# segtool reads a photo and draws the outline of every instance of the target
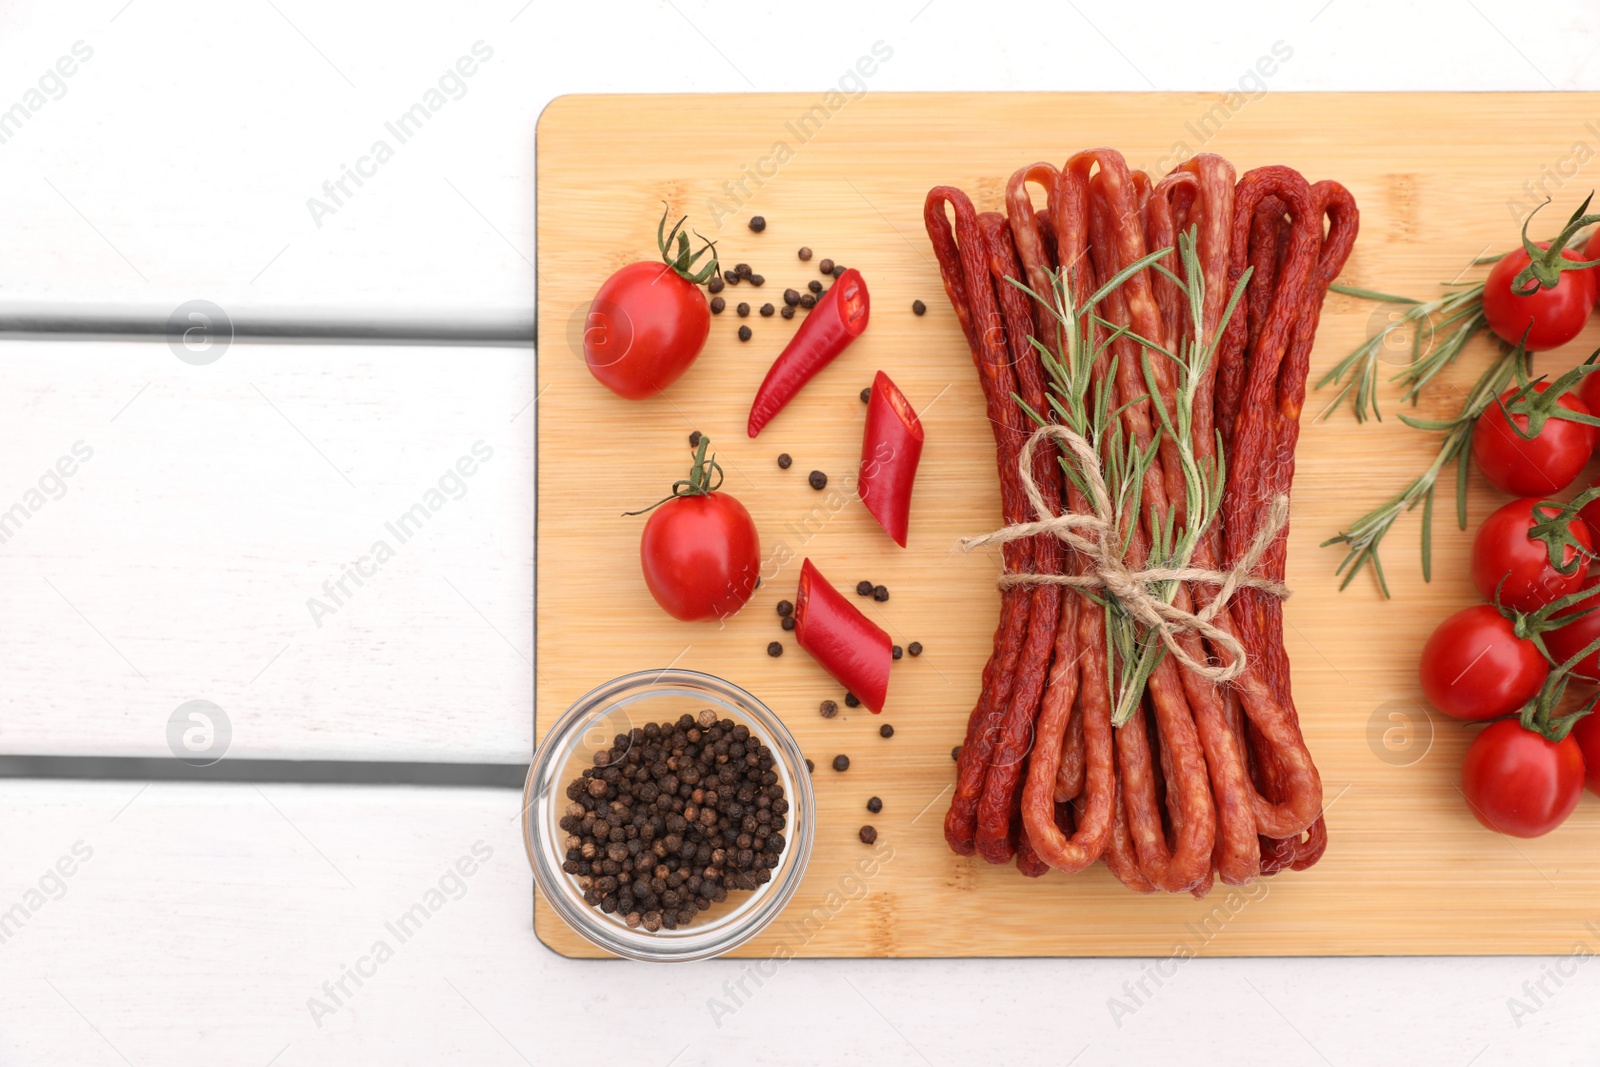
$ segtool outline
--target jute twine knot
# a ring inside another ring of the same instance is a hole
[[[1044,534],[1053,535],[1087,561],[1087,573],[1076,575],[1006,573],[999,580],[1000,589],[1032,585],[1059,585],[1087,593],[1102,591],[1115,597],[1121,610],[1141,625],[1158,634],[1168,651],[1188,670],[1219,683],[1237,678],[1246,668],[1246,653],[1238,638],[1213,622],[1239,589],[1256,589],[1282,600],[1291,594],[1284,584],[1252,574],[1288,520],[1289,504],[1286,494],[1276,496],[1254,541],[1230,570],[1213,570],[1191,567],[1131,570],[1120,553],[1120,535],[1097,453],[1085,438],[1063,425],[1046,425],[1031,434],[1017,461],[1022,484],[1037,520],[1009,525],[992,534],[960,541],[964,552]],[[1046,502],[1033,476],[1033,455],[1044,440],[1053,440],[1076,459],[1093,513],[1065,511],[1057,515]],[[1151,584],[1177,581],[1217,587],[1213,599],[1198,611],[1183,611],[1152,591]],[[1196,633],[1227,658],[1219,665],[1189,655],[1176,638],[1183,633]]]

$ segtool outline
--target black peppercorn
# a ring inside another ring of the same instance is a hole
[[[752,274],[748,276],[748,281],[754,286],[759,287],[763,285],[765,280],[764,276],[759,274]]]
[[[783,651],[783,645],[777,641],[771,641],[767,647],[767,654],[771,657],[778,657],[782,655]]]
[[[747,317],[750,313],[750,305],[746,302],[741,302],[736,307],[737,314],[741,317]]]
[[[803,246],[798,251],[798,258],[802,261],[808,261],[812,259],[813,253],[811,249]]]
[[[741,279],[733,270],[727,270],[722,273],[722,277],[726,285],[738,285]]]
[[[814,294],[820,294],[823,290],[823,286],[821,282],[817,280],[813,280],[807,283],[808,290]]]
[[[750,340],[752,336],[752,331],[748,325],[740,325],[738,332],[738,337],[741,342],[746,342]]]
[[[959,761],[962,751],[962,746],[959,745],[952,747],[951,754],[952,761]]]
[[[798,304],[800,296],[799,292],[792,288],[784,290],[783,299],[785,304],[792,306]]]
[[[696,430],[691,432],[689,436],[689,444],[691,448],[698,449],[702,439],[702,435],[700,431]]]
[[[720,296],[715,296],[710,300],[709,305],[711,312],[715,314],[719,314],[725,309],[726,303],[724,298]]]
[[[795,619],[791,616],[786,616],[780,622],[781,628],[785,631],[793,631],[796,626]]]
[[[760,315],[764,317],[770,317],[775,313],[775,309],[774,305],[770,303],[765,303],[759,310]]]
[[[889,598],[889,592],[885,585],[876,585],[872,592],[873,599],[878,602],[886,602]]]
[[[860,391],[859,396],[862,403],[870,403],[871,393],[871,387],[865,387]]]
[[[734,273],[741,279],[748,279],[751,274],[751,266],[747,263],[737,263],[734,268]]]
[[[874,588],[874,583],[867,580],[857,582],[856,589],[857,596],[868,596],[872,595]]]
[[[861,705],[860,699],[852,693],[847,692],[844,698],[846,706],[851,708],[855,708]]]
[[[776,611],[779,616],[788,616],[792,615],[794,608],[793,603],[785,599],[778,602],[776,606]]]
[[[808,477],[809,484],[815,490],[820,491],[826,487],[827,481],[827,477],[825,473],[819,470],[813,470]]]
[[[800,295],[799,306],[804,309],[809,310],[815,306],[817,297],[810,293]]]
[[[777,464],[780,469],[788,469],[792,464],[792,457],[787,453],[781,453],[777,458]]]
[[[836,264],[831,272],[833,277],[836,279],[840,278],[845,273],[847,269],[845,266]]]
[[[922,644],[917,641],[911,641],[906,649],[907,653],[913,657],[920,656],[923,650]]]
[[[751,217],[749,221],[748,225],[751,230],[758,233],[764,231],[766,224],[764,217],[759,215]]]
[[[829,275],[833,274],[834,262],[829,258],[825,258],[819,262],[819,269],[822,274]]]
[[[814,772],[814,763],[809,757],[805,761],[808,773]]]
[[[877,832],[873,826],[869,825],[863,825],[859,832],[859,838],[864,844],[871,845],[875,843],[877,836]]]
[[[720,275],[713,275],[707,284],[707,288],[710,293],[715,294],[721,292],[724,288],[726,283]]]
[[[787,319],[793,319],[795,312],[795,308],[787,304],[779,310],[782,318]]]
[[[900,645],[896,644],[891,646],[891,651],[892,659],[896,661],[900,660],[905,652]]]
[[[832,718],[836,716],[838,712],[838,706],[836,702],[830,699],[822,701],[819,707],[820,714],[824,718]]]
[[[848,770],[850,763],[849,756],[842,754],[835,756],[832,765],[834,770],[840,772]]]
[[[879,731],[881,737],[886,738],[891,738],[894,734],[894,729],[891,724],[885,723],[880,726]]]
[[[866,806],[868,811],[875,814],[881,812],[883,805],[882,800],[878,797],[874,796],[867,801]]]
[[[920,316],[924,315],[927,309],[925,303],[919,299],[913,300],[912,309],[914,314]]]

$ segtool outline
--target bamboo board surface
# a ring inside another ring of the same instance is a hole
[[[1017,166],[1102,144],[1119,148],[1133,165],[1162,171],[1201,148],[1226,155],[1241,170],[1277,162],[1348,185],[1362,209],[1361,235],[1342,282],[1429,298],[1480,255],[1513,243],[1520,215],[1549,191],[1551,233],[1600,175],[1600,97],[1574,94],[1270,94],[1254,100],[1198,94],[872,94],[843,103],[800,95],[558,98],[538,128],[539,336],[536,735],[586,690],[621,673],[671,664],[716,674],[752,690],[785,720],[817,767],[818,828],[808,875],[786,914],[739,955],[868,956],[1191,955],[1567,953],[1600,935],[1585,923],[1600,919],[1600,799],[1588,794],[1566,826],[1539,841],[1515,841],[1481,829],[1458,792],[1460,759],[1473,732],[1427,711],[1414,675],[1419,650],[1438,620],[1475,599],[1465,570],[1470,536],[1454,529],[1447,487],[1438,507],[1432,584],[1422,582],[1414,514],[1400,522],[1383,554],[1394,599],[1386,603],[1366,576],[1341,593],[1333,573],[1342,553],[1318,544],[1424,468],[1435,440],[1394,420],[1396,393],[1382,392],[1387,421],[1358,426],[1345,409],[1314,422],[1329,393],[1308,397],[1293,497],[1286,638],[1304,730],[1326,784],[1330,846],[1318,866],[1206,898],[1135,896],[1103,869],[1034,879],[949,852],[940,832],[954,763],[997,618],[997,555],[953,553],[954,541],[998,525],[994,450],[969,352],[945,298],[920,220],[924,193],[934,184],[957,184],[983,209],[1001,209],[1004,181]],[[767,284],[732,288],[698,363],[660,398],[621,401],[591,379],[580,357],[584,314],[596,287],[617,266],[652,255],[662,200],[716,241],[724,264],[748,261]],[[734,493],[756,517],[765,559],[792,557],[727,625],[676,623],[654,607],[636,564],[642,519],[618,515],[656,500],[688,466],[687,434],[709,433]],[[886,714],[817,715],[818,702],[843,693],[776,625],[806,555],[841,589],[867,577],[890,587],[891,601],[866,608],[902,645],[918,639],[927,653],[895,663]],[[785,287],[804,288],[824,256],[863,270],[874,301],[869,331],[753,442],[743,432],[750,397],[797,322],[733,315],[738,300],[781,303]],[[864,408],[856,394],[883,368],[922,411],[927,434],[907,551],[896,548],[852,497]],[[1313,358],[1312,380],[1387,321],[1384,310],[1336,294],[1328,298]],[[1492,351],[1479,339],[1421,403],[1421,415],[1449,415]],[[565,955],[598,955],[538,900],[535,923],[541,940]],[[893,854],[862,882],[855,864],[872,853],[856,835],[870,821]],[[1471,528],[1504,499],[1474,475],[1467,517]],[[1578,341],[1538,368],[1561,370],[1600,343],[1594,324]],[[795,123],[822,103],[835,108],[822,122]],[[810,469],[830,475],[826,493],[807,487]],[[761,235],[744,226],[752,213],[768,220]],[[837,753],[852,759],[845,774],[830,769]]]

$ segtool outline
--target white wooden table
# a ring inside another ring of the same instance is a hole
[[[647,1064],[1065,1062],[1445,1063],[1594,1062],[1600,930],[1576,931],[1572,959],[1181,961],[823,961],[790,963],[758,987],[742,961],[664,968],[564,961],[535,940],[513,790],[472,788],[8,779],[0,782],[0,1064],[566,1063],[592,1058]],[[584,5],[521,0],[384,6],[286,1],[99,0],[0,7],[0,304],[118,310],[159,318],[200,297],[235,315],[427,316],[481,327],[531,322],[534,285],[534,122],[559,92],[809,90],[828,83],[876,39],[894,47],[871,89],[1228,89],[1278,40],[1293,48],[1267,90],[1600,88],[1593,5],[1528,14],[1524,4],[1246,3],[1211,17],[1189,5],[1031,5],[1010,28],[953,0],[804,8],[678,0],[620,4],[600,20]],[[530,349],[234,344],[209,366],[180,361],[165,343],[0,341],[0,510],[42,499],[0,545],[0,753],[166,756],[169,718],[187,700],[210,700],[227,716],[230,758],[520,763],[531,750],[533,375]],[[334,605],[323,589],[478,443],[493,451],[412,539]],[[384,163],[360,163],[378,137],[478,45],[473,73],[443,85],[444,105]],[[402,942],[385,926],[421,902],[431,919]],[[372,171],[330,203],[346,167]]]

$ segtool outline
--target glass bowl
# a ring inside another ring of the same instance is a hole
[[[813,789],[804,756],[789,731],[765,705],[744,689],[713,676],[688,670],[670,669],[632,673],[601,685],[577,700],[549,730],[535,755],[525,789],[523,819],[525,844],[538,888],[555,912],[586,940],[611,953],[636,960],[670,962],[704,959],[728,952],[750,940],[781,912],[799,885],[810,857],[815,817]],[[616,736],[647,724],[669,722],[707,708],[746,727],[774,752],[776,771],[789,804],[785,834],[787,842],[770,880],[752,891],[734,891],[687,926],[652,932],[627,926],[619,914],[607,914],[584,901],[577,877],[563,871],[565,833],[558,825],[568,803],[566,785],[592,764],[595,752],[609,748]]]

